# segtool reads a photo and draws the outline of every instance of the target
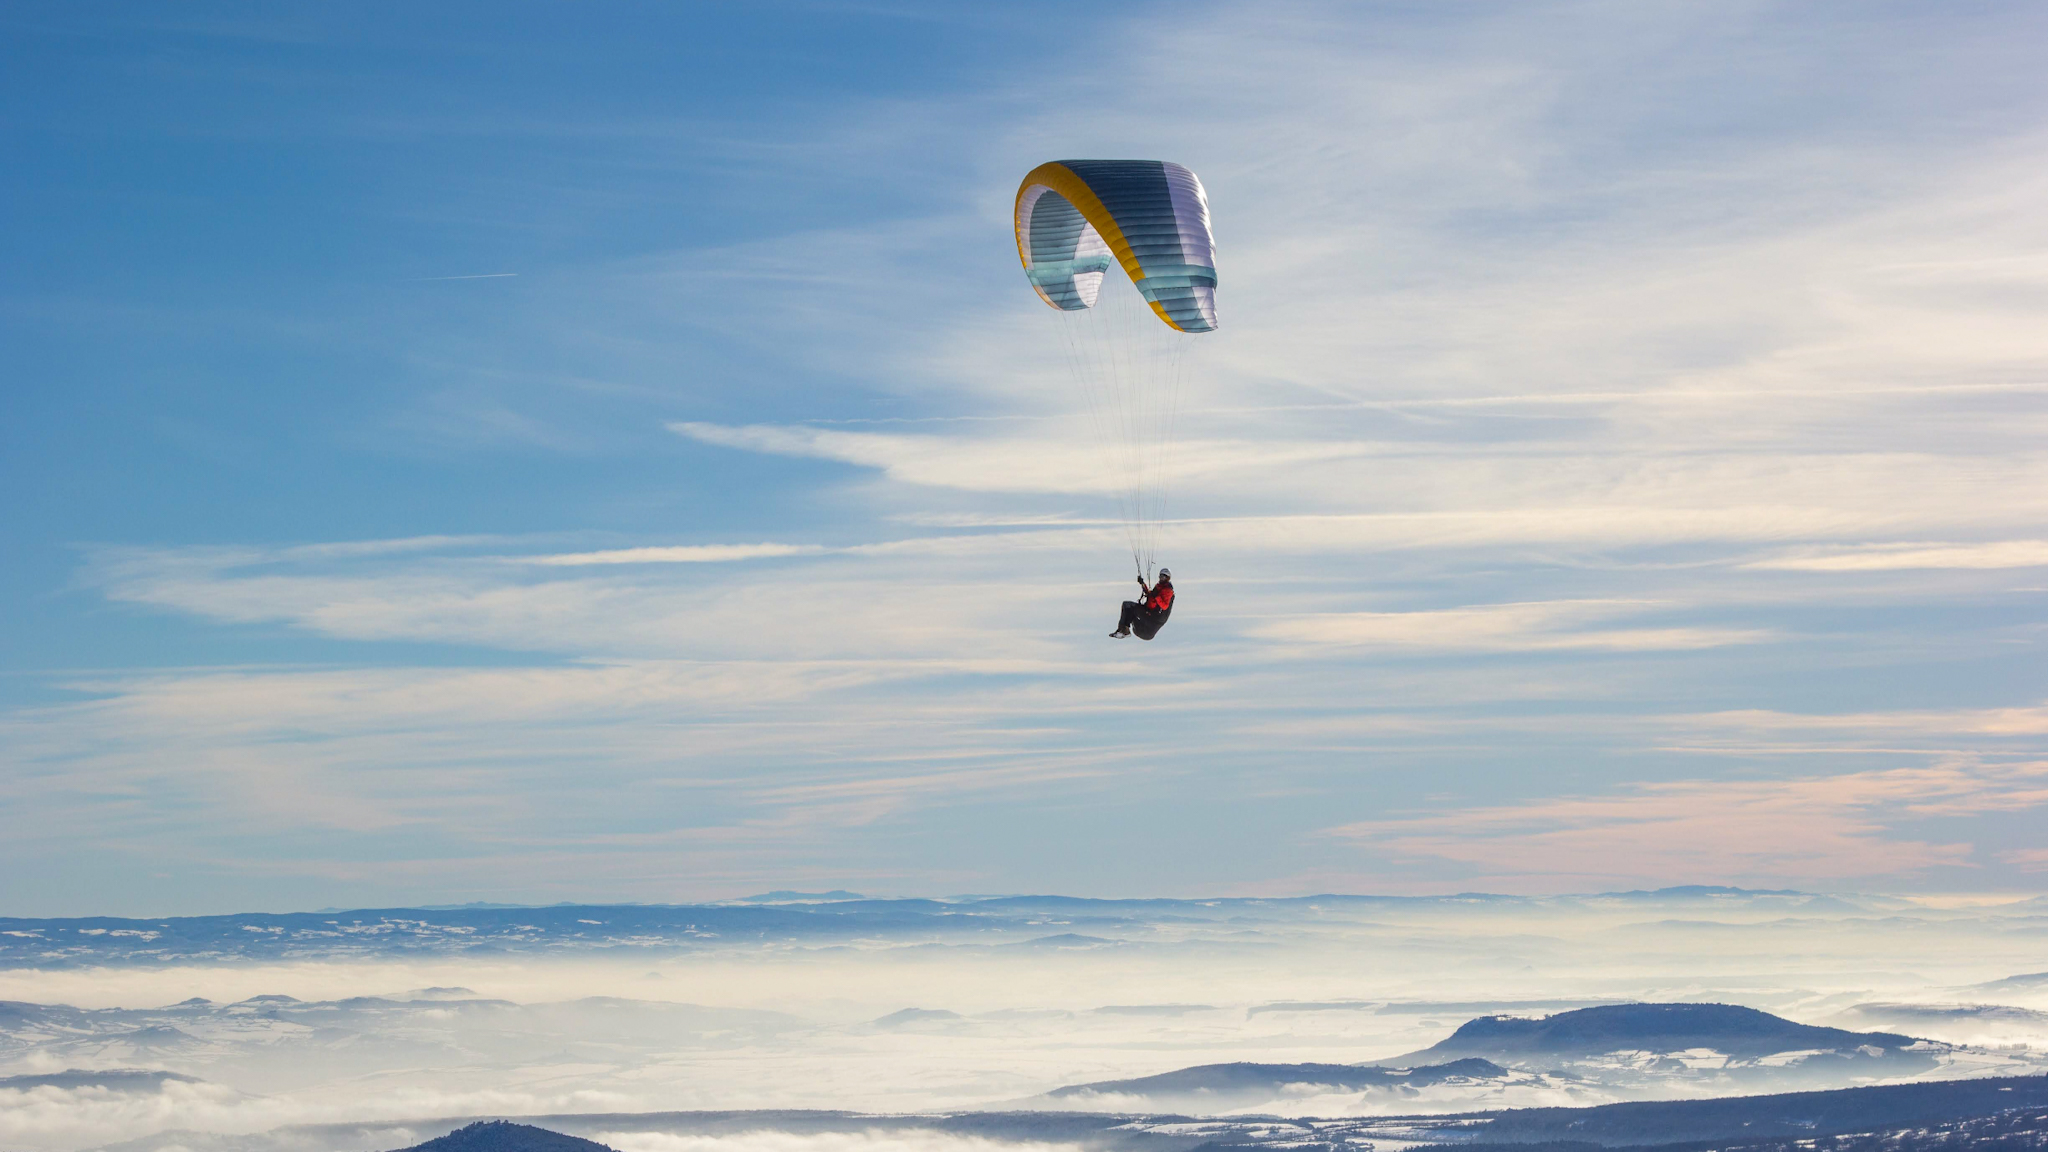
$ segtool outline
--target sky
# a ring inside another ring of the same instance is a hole
[[[0,396],[0,621],[0,908],[11,915],[166,914],[470,901],[692,901],[779,888],[1144,895],[1598,891],[1676,883],[2014,895],[2047,891],[2047,528],[2048,85],[2037,66],[2048,9],[1965,3],[895,4],[12,4],[0,9]],[[1170,158],[1202,176],[1215,220],[1221,325],[1194,356],[1162,545],[1182,599],[1153,644],[1105,639],[1130,582],[1098,447],[1016,255],[1008,217],[1023,172],[1064,157]]]

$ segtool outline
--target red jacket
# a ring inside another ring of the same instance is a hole
[[[1170,582],[1163,582],[1152,589],[1144,602],[1144,608],[1164,613],[1170,610],[1174,596],[1174,591]]]

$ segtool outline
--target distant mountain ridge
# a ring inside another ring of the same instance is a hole
[[[0,1090],[26,1091],[31,1089],[50,1087],[66,1089],[95,1088],[118,1093],[157,1091],[166,1083],[204,1083],[196,1077],[167,1071],[129,1068],[96,1070],[70,1069],[53,1073],[15,1075],[0,1077]]]
[[[1392,912],[1456,914],[1473,909],[1556,908],[1734,908],[1783,914],[1813,914],[1895,907],[1883,897],[1847,898],[1792,892],[1685,886],[1652,891],[1540,897],[1472,893],[1425,897],[1331,894],[1287,898],[1117,899],[1038,895],[946,899],[871,898],[847,891],[776,891],[722,903],[519,906],[496,903],[179,917],[0,918],[0,968],[277,960],[423,954],[468,956],[588,950],[652,950],[767,942],[837,942],[858,938],[997,945],[1037,942],[1037,948],[1121,943],[1118,933],[1144,939],[1152,917],[1171,916],[1185,923],[1226,925],[1248,918],[1299,919]]]
[[[1605,1093],[1607,1101],[1657,1093],[1675,1084],[1753,1091],[1760,1087],[1834,1087],[1861,1078],[1909,1076],[1932,1070],[1949,1047],[1890,1032],[1857,1032],[1802,1024],[1736,1004],[1631,1004],[1591,1006],[1540,1017],[1492,1015],[1472,1019],[1430,1048],[1360,1065],[1229,1063],[1194,1066],[1145,1077],[1063,1086],[1025,1103],[1029,1106],[1175,1111],[1206,1115],[1251,1109],[1304,1108],[1302,1101],[1355,1092],[1357,1101],[1323,1103],[1331,1108],[1399,1098],[1456,1106]]]
[[[616,1152],[607,1145],[543,1128],[504,1120],[492,1120],[472,1123],[443,1136],[413,1146],[402,1152]]]
[[[1433,1046],[1379,1063],[1402,1065],[1466,1057],[1501,1059],[1581,1058],[1624,1050],[1670,1053],[1707,1048],[1727,1056],[1748,1059],[1789,1051],[1858,1049],[1903,1050],[1921,1042],[1910,1036],[1884,1032],[1859,1032],[1801,1024],[1758,1010],[1734,1005],[1677,1003],[1606,1005],[1573,1010],[1541,1018],[1483,1015],[1460,1026],[1450,1037]]]
[[[1308,1084],[1343,1089],[1426,1087],[1458,1078],[1488,1079],[1506,1076],[1508,1071],[1483,1059],[1464,1059],[1440,1065],[1401,1069],[1341,1064],[1288,1064],[1230,1063],[1195,1066],[1153,1076],[1062,1087],[1045,1094],[1050,1100],[1073,1101],[1090,1096],[1131,1096],[1148,1098],[1210,1096],[1221,1099],[1248,1093],[1266,1094],[1276,1085]]]

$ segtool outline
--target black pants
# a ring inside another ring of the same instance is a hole
[[[1139,602],[1125,601],[1122,605],[1118,631],[1136,631],[1141,638],[1150,639],[1163,621],[1163,613],[1147,608]]]

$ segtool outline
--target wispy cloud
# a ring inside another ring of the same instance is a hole
[[[522,558],[525,563],[559,567],[629,564],[717,563],[757,559],[821,554],[827,550],[823,546],[763,542],[751,544],[656,546],[536,556]]]
[[[1834,739],[1846,734],[1862,734],[1879,738],[1909,735],[1938,738],[1963,736],[2014,737],[2048,735],[2048,704],[2013,707],[1936,709],[1906,708],[1893,711],[1846,711],[1834,713],[1792,713],[1763,710],[1747,710],[1702,714],[1688,718],[1688,722],[1709,730],[1786,733],[1801,732],[1823,733]]]
[[[1397,857],[1436,857],[1497,875],[1531,873],[1584,879],[1636,877],[1672,879],[1714,871],[1756,882],[1788,877],[1909,877],[1932,867],[1977,864],[1970,843],[1931,841],[1897,833],[1897,826],[1929,816],[1959,817],[2048,805],[2048,762],[1995,764],[1956,759],[1933,765],[1784,780],[1688,780],[1634,785],[1614,795],[1549,797],[1522,803],[1363,821],[1331,828],[1327,834],[1366,843]]]
[[[2048,565],[2048,540],[2010,540],[1976,544],[1930,544],[1896,543],[1772,558],[1750,562],[1748,568],[1819,572],[1858,572],[1918,569],[2005,569]]]
[[[1477,606],[1409,612],[1373,612],[1315,615],[1255,625],[1251,634],[1294,643],[1429,650],[1546,651],[1576,649],[1628,651],[1691,649],[1760,642],[1771,638],[1769,631],[1694,627],[1668,628],[1586,628],[1585,624],[1653,610],[1656,605],[1613,601],[1567,601]]]
[[[908,483],[986,492],[1074,493],[1113,493],[1123,479],[1088,430],[1069,426],[1031,437],[913,435],[848,431],[800,426],[758,425],[732,428],[692,422],[670,424],[671,430],[702,443],[780,455],[823,459],[878,469],[892,479]],[[1177,483],[1199,474],[1283,470],[1323,460],[1346,459],[1373,454],[1380,449],[1369,443],[1336,440],[1321,442],[1191,442],[1177,444],[1166,476]]]
[[[2028,871],[2048,870],[2048,848],[2006,850],[1998,854],[2000,859]]]

